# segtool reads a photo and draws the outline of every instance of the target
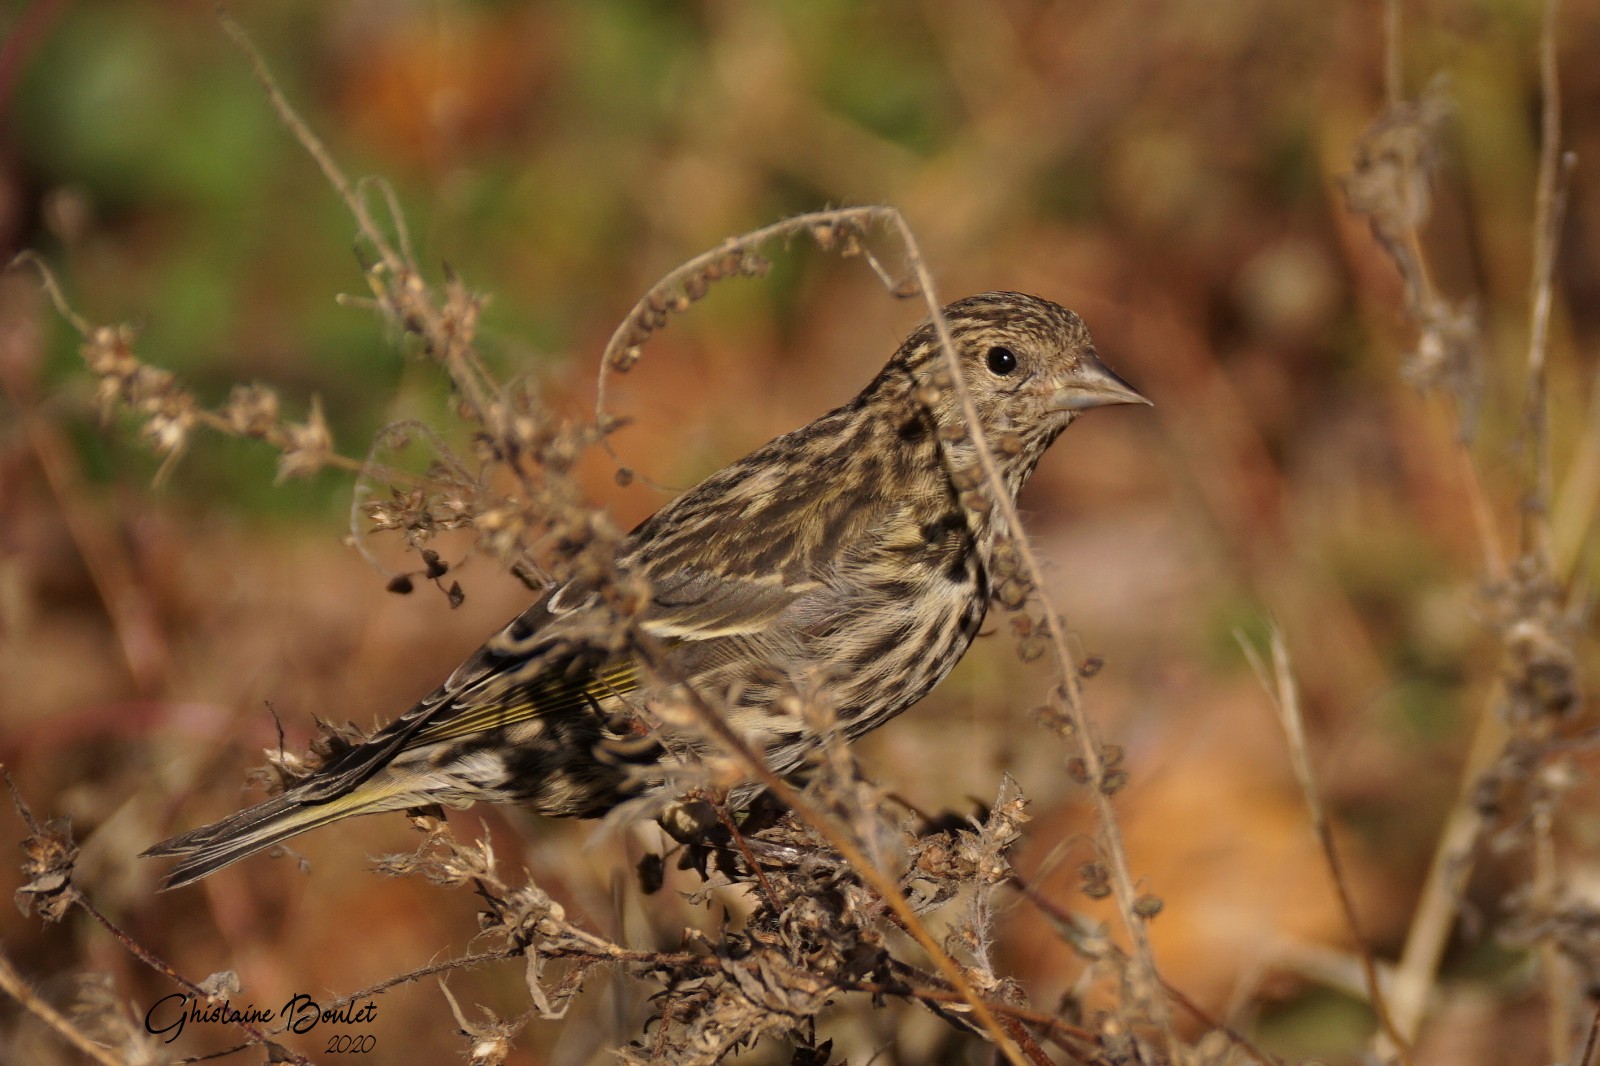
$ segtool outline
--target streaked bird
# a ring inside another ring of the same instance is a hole
[[[795,771],[820,742],[815,729],[782,696],[822,671],[838,731],[851,740],[893,718],[926,695],[962,657],[983,622],[990,599],[995,545],[1005,535],[996,508],[969,505],[977,457],[931,321],[917,328],[855,399],[714,473],[638,526],[624,541],[618,569],[647,579],[650,596],[634,623],[663,657],[658,670],[708,696],[779,774]],[[590,589],[573,583],[549,589],[413,708],[277,797],[151,847],[146,855],[179,856],[162,887],[177,888],[302,832],[349,816],[441,804],[515,803],[552,816],[598,817],[630,798],[658,799],[662,825],[682,837],[695,823],[673,796],[673,767],[706,747],[703,738],[652,720],[643,640],[597,641],[593,633],[613,622]],[[1148,401],[1100,363],[1081,318],[1047,299],[998,291],[963,299],[944,309],[966,386],[1013,500],[1051,442],[1086,408]]]

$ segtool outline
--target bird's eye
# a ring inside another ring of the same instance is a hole
[[[993,346],[987,352],[987,366],[990,372],[998,376],[1004,376],[1009,374],[1017,367],[1017,358],[1009,348],[1002,346]]]

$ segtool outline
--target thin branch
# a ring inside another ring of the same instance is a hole
[[[1275,706],[1288,743],[1293,770],[1300,786],[1347,925],[1356,944],[1368,998],[1377,1016],[1381,1030],[1388,1036],[1403,1064],[1412,1062],[1409,1043],[1398,1030],[1390,1013],[1376,964],[1360,923],[1348,879],[1312,767],[1297,686],[1281,631],[1274,625],[1270,636],[1271,671],[1241,633],[1236,636],[1244,653]]]
[[[1100,839],[1120,917],[1134,946],[1133,957],[1143,979],[1136,986],[1146,1014],[1164,1035],[1170,1052],[1179,1046],[1165,1000],[1155,992],[1162,984],[1144,921],[1136,915],[1134,905],[1138,895],[1106,781],[1107,767],[1083,703],[1080,672],[1063,617],[1047,597],[1040,596],[1040,605],[1061,680],[1059,686],[1089,781]],[[1036,588],[1044,585],[1043,569],[1022,527],[1021,521],[985,434],[971,391],[966,386],[954,342],[935,295],[933,281],[909,225],[898,211],[891,208],[889,217],[905,248],[908,265],[929,308],[974,450],[990,491],[990,499],[1010,532],[1024,570]]]
[[[1385,0],[1384,17],[1384,85],[1387,105],[1392,108],[1400,104],[1404,97],[1403,75],[1401,45],[1402,31],[1402,14],[1400,0]]]
[[[1483,773],[1499,758],[1510,738],[1509,727],[1495,708],[1500,696],[1498,688],[1480,712],[1458,788],[1458,793],[1437,841],[1426,880],[1408,928],[1405,945],[1392,972],[1390,1010],[1396,1030],[1407,1041],[1415,1039],[1474,864],[1476,846],[1485,826],[1485,815],[1473,796]]]
[[[257,79],[281,121],[311,156],[356,220],[360,231],[391,269],[400,274],[407,263],[396,251],[373,220],[364,199],[325,146],[288,101],[263,57],[245,30],[227,13],[221,12],[218,17],[225,32],[245,54]]]
[[[1197,1019],[1206,1029],[1221,1032],[1250,1058],[1263,1066],[1278,1066],[1279,1060],[1268,1055],[1235,1029],[1213,1016],[1180,989],[1163,978],[1162,987],[1173,1000]],[[1079,919],[1045,895],[1013,869],[1008,879],[1030,903],[1044,913],[1063,938],[1076,945],[1090,935],[1090,931],[1080,925]],[[1122,950],[1108,939],[1104,941],[1107,950],[1120,954]]]
[[[168,963],[145,947],[108,918],[80,891],[74,887],[75,903],[104,927],[127,950],[147,966],[166,977],[198,1000],[209,1000],[213,997],[196,983],[179,973]],[[271,1034],[244,1020],[236,1019],[232,1022],[257,1044],[269,1044]],[[291,1049],[277,1045],[278,1052],[297,1066],[315,1066],[312,1062]]]
[[[1555,34],[1559,0],[1546,0],[1539,45],[1542,101],[1541,137],[1534,231],[1534,249],[1530,307],[1530,335],[1524,417],[1528,466],[1523,515],[1522,552],[1537,557],[1547,573],[1550,565],[1551,532],[1549,510],[1552,486],[1548,433],[1547,384],[1548,327],[1553,299],[1553,278],[1566,202],[1567,184],[1576,156],[1560,152],[1561,122],[1558,67]]]
[[[1551,1061],[1564,1063],[1571,1061],[1573,1028],[1571,1009],[1574,999],[1568,992],[1574,985],[1572,968],[1555,936],[1547,933],[1539,938],[1538,947],[1541,976],[1545,988],[1547,1037]],[[1556,908],[1560,878],[1554,835],[1554,800],[1547,798],[1536,800],[1531,823],[1533,870],[1531,887],[1535,914],[1552,915]]]
[[[1597,1006],[1586,1038],[1583,1051],[1575,1062],[1575,1066],[1600,1066],[1600,1006]]]
[[[424,336],[430,353],[449,370],[454,381],[481,418],[487,416],[489,400],[500,390],[473,351],[468,332],[459,328],[453,317],[434,303],[414,261],[409,258],[409,237],[403,226],[400,231],[403,250],[397,250],[377,225],[361,192],[361,184],[352,183],[329,151],[285,96],[262,55],[243,28],[224,12],[218,16],[224,29],[245,54],[279,119],[313,159],[356,220],[359,231],[377,253],[380,261],[368,270],[368,280],[387,309],[404,327]],[[392,194],[386,194],[392,210]]]
[[[127,1066],[127,1062],[108,1048],[92,1040],[78,1029],[70,1020],[38,996],[23,977],[16,971],[4,951],[0,948],[0,990],[11,996],[27,1011],[42,1021],[81,1053],[102,1066]]]
[[[924,950],[943,976],[971,1007],[975,1018],[1013,1066],[1027,1066],[1018,1049],[957,964],[920,919],[895,880],[877,868],[846,827],[836,824],[833,818],[811,802],[766,764],[765,760],[695,687],[668,669],[660,643],[644,632],[637,632],[634,639],[643,658],[658,674],[681,685],[689,704],[703,726],[717,738],[774,797],[820,833],[862,880],[868,884],[900,919],[907,931]]]
[[[848,235],[840,250],[845,255],[862,254],[880,277],[888,278],[876,259],[861,247],[856,235],[871,225],[885,222],[898,214],[888,206],[866,206],[804,213],[732,238],[681,263],[655,282],[622,317],[602,351],[596,380],[595,423],[602,428],[616,423],[607,409],[610,374],[626,372],[639,357],[639,349],[651,333],[663,327],[669,313],[681,312],[703,295],[711,281],[763,270],[764,266],[747,258],[753,251],[773,241],[811,232],[822,243],[832,243],[820,235],[841,232]],[[602,447],[615,462],[622,463],[608,437],[601,440]]]

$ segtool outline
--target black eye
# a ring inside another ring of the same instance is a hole
[[[987,351],[987,366],[990,372],[998,376],[1008,375],[1017,367],[1016,355],[1008,348],[1003,346],[994,346]]]

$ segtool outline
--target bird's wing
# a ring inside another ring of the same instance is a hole
[[[693,568],[681,568],[652,579],[652,603],[643,623],[647,632],[659,638],[674,641],[702,641],[751,635],[765,630],[801,596],[819,586],[816,580],[791,580],[774,573],[732,573]]]
[[[364,743],[342,755],[311,783],[315,796],[329,798],[345,793],[406,751],[508,727],[530,719],[593,710],[639,689],[639,662],[629,654],[608,656],[585,647],[581,632],[591,600],[573,585],[553,589],[487,641],[439,687]],[[683,566],[667,574],[652,577],[653,600],[642,621],[647,632],[673,645],[756,635],[814,583],[787,583],[775,577],[729,575]]]

